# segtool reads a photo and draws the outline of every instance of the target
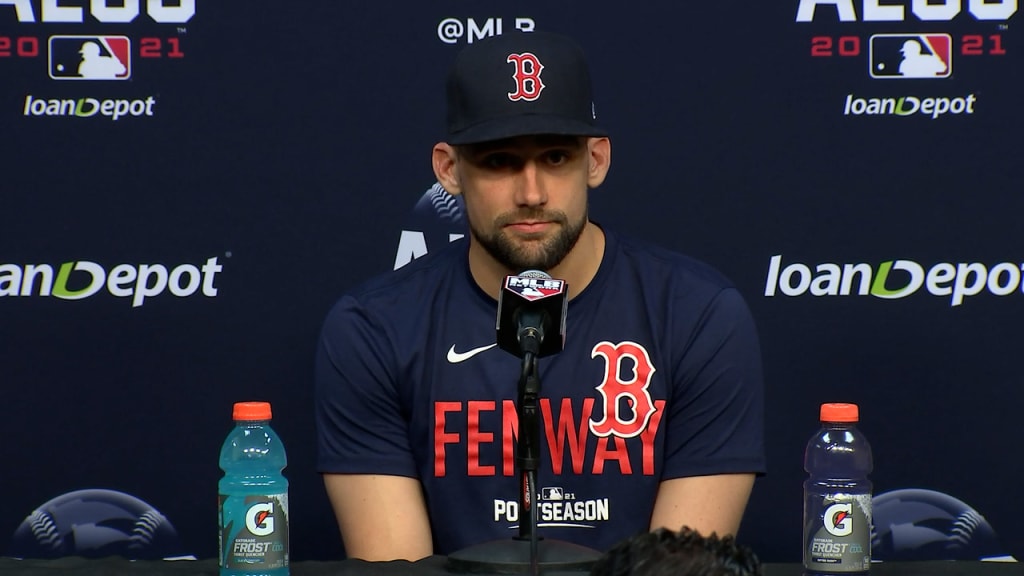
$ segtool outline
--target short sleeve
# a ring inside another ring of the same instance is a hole
[[[741,295],[733,288],[726,288],[711,299],[693,328],[678,336],[683,345],[677,361],[669,410],[665,452],[665,478],[732,473],[764,473],[766,468],[764,450],[764,409],[763,382],[760,347],[754,321]]]
[[[403,413],[396,381],[397,368],[393,341],[378,319],[352,296],[344,296],[332,309],[324,322],[315,359],[315,416],[317,435],[317,469],[324,473],[381,474],[417,477],[416,467],[409,439],[408,422]]]

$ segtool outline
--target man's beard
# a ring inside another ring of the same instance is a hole
[[[474,237],[488,253],[492,257],[501,264],[515,273],[531,269],[546,271],[555,267],[565,258],[578,241],[587,222],[586,212],[576,223],[570,223],[565,213],[559,211],[547,212],[540,210],[503,215],[494,221],[495,231],[490,235],[486,235],[470,223],[470,230]],[[504,227],[513,222],[530,219],[541,220],[557,223],[558,231],[556,235],[543,241],[524,241],[524,244],[518,244],[505,232]]]

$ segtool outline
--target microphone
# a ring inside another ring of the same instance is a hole
[[[544,272],[536,270],[527,270],[516,276],[507,276],[499,296],[496,328],[497,332],[497,343],[500,348],[521,358],[528,352],[538,358],[560,352],[564,345],[567,307],[567,282],[552,278]]]

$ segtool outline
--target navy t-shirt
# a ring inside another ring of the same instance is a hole
[[[723,473],[764,472],[762,373],[758,341],[751,315],[737,290],[713,269],[690,258],[605,231],[607,247],[599,270],[590,285],[568,303],[565,350],[539,360],[541,433],[538,478],[539,535],[605,550],[619,541],[648,528],[659,483],[665,479]],[[316,358],[316,414],[318,434],[318,469],[323,473],[380,474],[418,478],[423,484],[436,554],[447,554],[474,544],[516,536],[520,520],[514,444],[517,431],[516,401],[521,359],[495,346],[496,296],[484,293],[469,275],[467,239],[368,282],[341,298],[326,317]]]

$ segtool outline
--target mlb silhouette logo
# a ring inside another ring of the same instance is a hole
[[[127,36],[50,36],[49,41],[49,74],[52,79],[59,80],[125,80],[131,77],[131,42]]]
[[[952,43],[951,36],[947,34],[878,34],[870,36],[870,74],[872,78],[889,79],[897,79],[948,78],[952,72]]]
[[[558,501],[564,499],[564,493],[562,487],[546,487],[542,489],[541,500],[554,500]]]

